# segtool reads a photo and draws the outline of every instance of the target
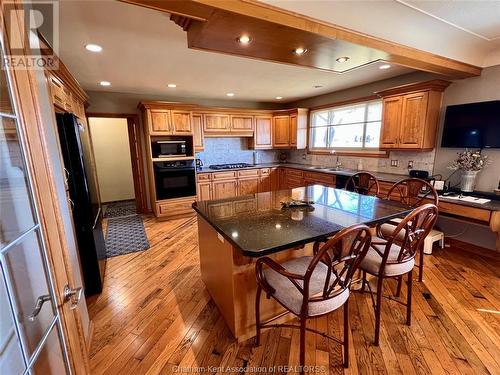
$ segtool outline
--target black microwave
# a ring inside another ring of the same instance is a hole
[[[151,144],[152,154],[152,158],[174,158],[179,157],[192,156],[192,146],[191,142],[187,139],[183,138],[176,139],[172,138],[166,139],[153,139]]]

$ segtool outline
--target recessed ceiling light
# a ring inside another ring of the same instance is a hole
[[[378,68],[383,70],[391,68],[391,65],[387,64],[382,64],[384,65],[378,66],[380,67]]]
[[[297,55],[302,55],[307,52],[307,49],[300,47],[299,47],[295,49],[294,52]]]
[[[100,52],[102,51],[102,47],[96,44],[88,44],[84,46],[88,51],[95,52]]]
[[[251,41],[251,40],[250,36],[243,34],[245,35],[242,35],[236,39],[239,43],[245,45],[250,43]]]
[[[109,86],[112,84],[108,81],[100,81],[100,85],[103,86]]]
[[[230,92],[226,94],[226,96],[231,97],[233,97],[235,94],[231,92]]]
[[[347,56],[342,56],[344,57],[340,57],[336,59],[337,62],[342,63],[346,62],[351,58]]]
[[[167,85],[167,87],[171,88],[175,88],[178,86],[176,84],[172,83],[171,83]]]
[[[280,100],[284,98],[281,96],[276,96],[275,99]]]

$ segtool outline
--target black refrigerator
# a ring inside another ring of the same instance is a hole
[[[67,192],[69,196],[78,250],[84,283],[84,290],[87,297],[101,292],[106,263],[104,238],[102,228],[102,218],[94,162],[88,129],[76,116],[70,113],[56,114],[58,131],[61,148],[67,180]]]

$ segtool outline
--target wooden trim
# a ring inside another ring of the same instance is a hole
[[[407,84],[389,88],[387,89],[376,92],[376,96],[381,97],[404,94],[409,94],[415,92],[420,92],[426,90],[431,90],[441,92],[443,92],[452,82],[444,80],[428,80],[430,81],[425,81]]]
[[[182,15],[190,18],[209,22],[211,17],[219,11],[223,11],[233,13],[235,17],[242,16],[254,18],[261,21],[271,22],[279,26],[295,29],[299,33],[305,32],[314,34],[319,38],[328,38],[334,40],[340,40],[388,53],[386,61],[415,69],[449,76],[455,78],[466,78],[480,75],[483,68],[410,47],[380,38],[372,36],[307,16],[296,13],[254,0],[237,0],[227,1],[213,0],[165,1],[161,2],[152,0],[120,0],[124,2],[175,14]]]
[[[362,151],[358,152],[351,151],[345,150],[347,151],[342,151],[337,148],[336,150],[335,148],[335,154],[331,154],[331,152],[326,150],[324,151],[312,150],[308,149],[306,153],[313,155],[330,155],[337,156],[335,155],[344,156],[354,156],[363,157],[384,158],[388,158],[389,156],[389,151],[384,151],[384,153],[383,154],[375,153],[369,151],[365,152]]]
[[[145,214],[149,212],[147,202],[145,181],[146,177],[143,162],[143,149],[141,141],[141,133],[139,121],[139,116],[135,114],[130,114],[122,113],[118,114],[114,113],[100,113],[92,112],[87,114],[87,119],[91,118],[125,118],[127,122],[128,135],[134,185],[134,189],[137,213]],[[137,150],[133,145],[138,144]],[[137,158],[133,157],[137,151]]]
[[[335,102],[332,102],[327,104],[316,106],[309,108],[310,112],[328,108],[332,108],[344,106],[351,104],[354,104],[362,102],[366,102],[376,100],[381,98],[377,95],[373,94],[368,96],[352,99]]]

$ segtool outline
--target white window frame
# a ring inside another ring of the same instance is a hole
[[[382,99],[371,99],[366,101],[352,102],[352,103],[328,107],[319,108],[311,111],[310,114],[308,128],[309,128],[308,147],[309,152],[329,153],[333,151],[337,151],[341,153],[345,151],[357,153],[361,154],[366,153],[374,154],[375,153],[385,154],[385,151],[380,151],[380,143],[378,147],[365,147],[365,140],[368,121],[367,122],[368,111],[365,110],[363,125],[363,135],[362,137],[363,147],[343,147],[339,146],[331,147],[312,147],[313,134],[313,130],[318,127],[313,127],[312,124],[314,113],[347,108],[353,106],[358,106],[363,104],[367,107],[370,103],[379,102],[382,104]],[[356,123],[341,125],[342,126],[346,126],[360,124],[361,122]],[[331,127],[334,125],[325,125],[324,127]],[[380,121],[382,121],[381,117]]]

